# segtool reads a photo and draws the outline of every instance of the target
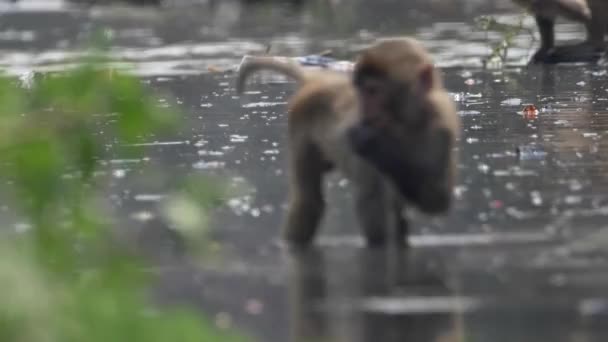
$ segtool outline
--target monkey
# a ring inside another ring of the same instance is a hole
[[[337,168],[354,186],[355,203],[358,219],[368,247],[383,247],[388,240],[387,233],[393,233],[399,245],[407,245],[408,226],[402,212],[408,203],[428,214],[436,215],[445,213],[450,207],[455,174],[455,158],[452,151],[459,133],[460,124],[454,103],[444,89],[441,78],[428,51],[414,38],[396,37],[382,39],[363,50],[358,57],[352,74],[329,70],[310,70],[291,62],[279,61],[270,57],[255,57],[243,63],[237,74],[236,91],[242,94],[248,77],[260,70],[271,70],[295,79],[298,87],[288,103],[288,206],[282,234],[289,246],[304,247],[309,246],[318,229],[325,207],[322,183],[325,174]]]
[[[430,56],[420,45],[415,55],[426,55],[422,62],[409,62],[413,64],[422,63],[421,67],[413,79],[407,79],[402,83],[412,88],[401,92],[410,96],[394,96],[387,107],[377,104],[378,99],[368,94],[377,91],[373,89],[384,82],[384,74],[400,74],[402,70],[390,70],[385,66],[398,65],[391,60],[395,56],[385,51],[394,48],[387,44],[380,44],[379,48],[364,50],[354,70],[356,87],[367,89],[367,94],[363,94],[364,103],[371,102],[373,110],[363,110],[363,120],[349,130],[348,134],[350,143],[357,155],[370,162],[377,168],[390,177],[406,198],[428,213],[445,212],[449,207],[452,188],[456,179],[455,157],[451,150],[459,135],[460,121],[453,101],[443,86],[441,77],[433,66]]]
[[[534,14],[541,38],[541,45],[530,60],[531,64],[543,63],[548,64],[567,62],[596,62],[605,51],[604,37],[608,29],[606,18],[608,14],[608,2],[604,0],[513,0],[518,4],[524,6]],[[581,43],[571,45],[555,46],[554,22],[557,16],[562,16],[568,19],[584,23],[586,27],[586,40]]]

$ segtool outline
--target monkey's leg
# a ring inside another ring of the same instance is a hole
[[[547,18],[539,16],[535,17],[541,38],[541,46],[534,55],[531,60],[531,63],[544,63],[548,53],[554,46],[554,19]]]
[[[548,61],[553,63],[566,62],[597,62],[606,51],[606,46],[604,39],[608,25],[607,21],[604,19],[608,12],[608,3],[605,1],[590,1],[592,16],[592,20],[586,24],[587,34],[587,40],[581,43],[563,46],[558,46],[553,49],[547,57]]]
[[[283,230],[283,235],[286,241],[291,245],[295,247],[304,247],[309,245],[317,230],[324,210],[324,203],[322,191],[322,176],[324,171],[327,170],[327,164],[321,157],[320,152],[316,146],[308,143],[298,143],[294,141],[290,156],[289,167],[290,171],[289,190],[290,196],[286,221]]]
[[[403,201],[399,199],[395,199],[393,202],[393,218],[395,230],[395,235],[396,241],[398,246],[403,247],[407,247],[409,244],[408,235],[409,237],[409,226],[403,212],[404,206]]]
[[[606,19],[608,16],[608,3],[604,0],[599,0],[597,1],[588,1],[592,15],[592,20],[586,25],[587,31],[587,41],[588,41],[597,48],[601,48],[605,47],[604,40],[605,35],[608,29],[608,23]]]
[[[603,12],[596,7],[591,9],[594,16],[592,20],[586,24],[587,32],[587,39],[583,42],[575,44],[556,46],[550,49],[544,57],[544,63],[556,63],[579,62],[597,62],[605,52],[604,36],[606,31],[607,25],[606,21],[598,14]],[[606,4],[601,4],[598,6],[606,6]]]
[[[356,190],[356,208],[362,230],[366,240],[368,247],[380,247],[385,245],[387,240],[386,235],[388,221],[387,218],[390,202],[386,195],[385,186],[380,178],[375,175],[375,170],[370,170],[370,172],[366,172],[367,177],[357,182],[358,187]]]

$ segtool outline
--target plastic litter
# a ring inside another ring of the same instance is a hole
[[[536,145],[525,145],[516,147],[516,152],[520,160],[542,160],[546,158],[547,154],[540,146]]]
[[[522,112],[523,114],[524,119],[529,120],[533,120],[537,118],[538,116],[539,111],[538,111],[537,107],[532,104],[525,106]]]

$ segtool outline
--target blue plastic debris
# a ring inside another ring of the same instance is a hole
[[[295,58],[301,65],[306,66],[317,66],[321,67],[326,68],[333,63],[338,62],[336,59],[324,56],[314,55],[307,55],[309,56],[295,57]]]
[[[542,160],[546,158],[547,154],[540,146],[536,145],[525,145],[516,147],[516,152],[520,160]]]

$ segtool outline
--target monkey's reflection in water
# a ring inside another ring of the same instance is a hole
[[[444,299],[449,302],[450,293],[436,259],[406,251],[397,251],[362,249],[354,251],[324,252],[318,249],[312,249],[290,255],[290,267],[289,302],[290,342],[328,341],[337,342],[456,342],[462,340],[457,328],[457,313],[455,308],[448,305],[433,305]]]

